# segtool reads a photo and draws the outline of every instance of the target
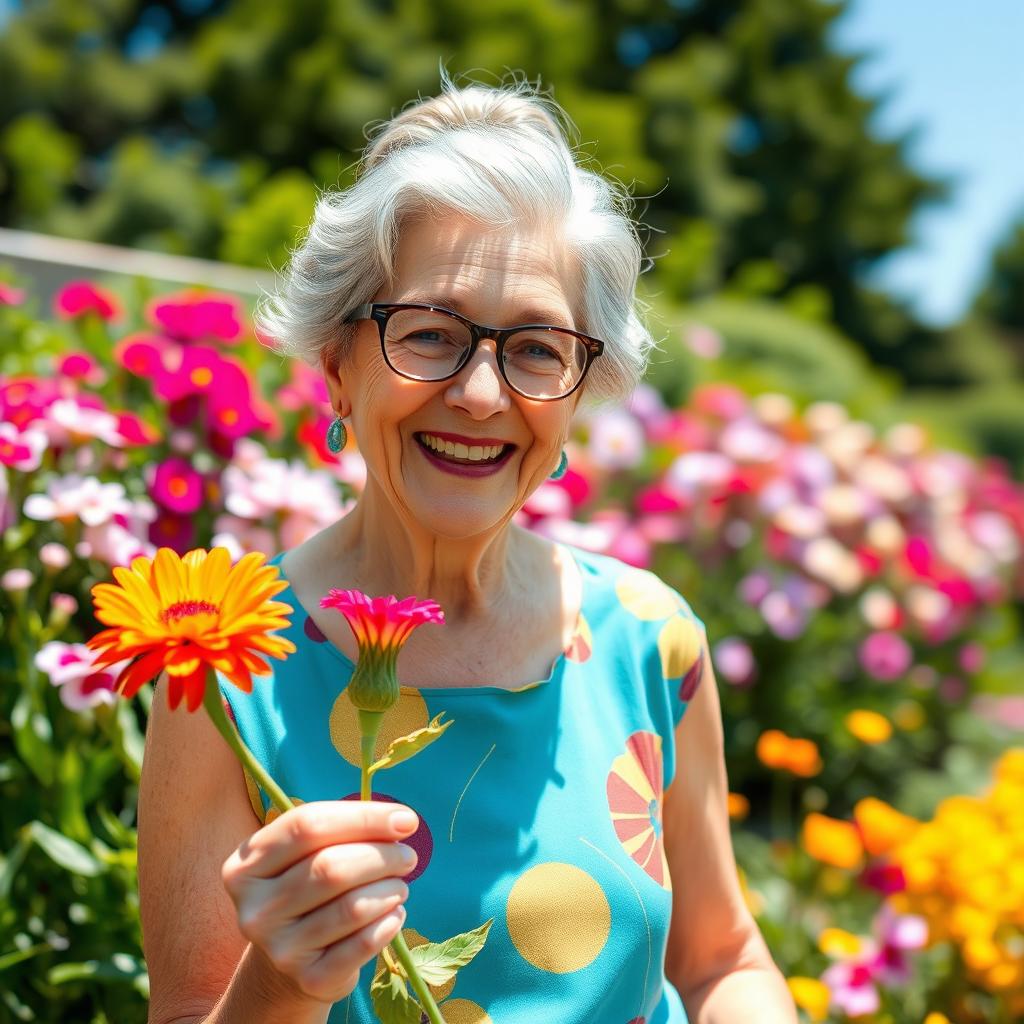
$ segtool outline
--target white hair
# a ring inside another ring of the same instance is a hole
[[[294,252],[277,293],[262,296],[256,312],[257,327],[279,352],[300,357],[312,365],[336,364],[354,332],[344,317],[394,281],[394,259],[403,221],[425,215],[460,214],[492,228],[545,227],[562,237],[579,270],[578,308],[574,309],[577,329],[605,341],[604,353],[592,364],[583,389],[587,400],[620,399],[628,395],[643,376],[653,340],[640,319],[635,291],[642,261],[641,246],[630,215],[631,199],[623,188],[577,163],[561,125],[569,123],[560,107],[523,80],[494,87],[473,83],[460,88],[442,71],[442,92],[436,97],[416,101],[373,132],[352,187],[321,194],[305,238]]]

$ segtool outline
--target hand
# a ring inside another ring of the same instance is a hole
[[[242,843],[223,864],[222,880],[236,908],[240,931],[291,986],[313,999],[331,1004],[350,994],[358,982],[360,967],[376,956],[396,936],[404,920],[408,888],[402,878],[416,866],[416,853],[397,839],[411,835],[417,827],[396,828],[392,816],[409,809],[393,803],[338,800],[304,804],[281,815]]]

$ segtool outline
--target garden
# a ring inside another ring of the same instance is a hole
[[[733,839],[746,899],[807,1021],[1008,1024],[1024,1017],[1024,707],[1019,685],[1024,663],[1019,617],[1024,587],[1024,489],[1002,460],[946,447],[919,423],[862,417],[842,403],[731,383],[729,334],[692,320],[664,342],[664,358],[625,406],[588,409],[576,423],[566,475],[541,485],[518,516],[543,535],[653,569],[686,596],[707,624],[724,716]],[[161,292],[142,279],[116,289],[84,279],[62,288],[51,310],[37,310],[13,281],[0,286],[0,630],[0,736],[0,1015],[22,1021],[142,1022],[148,996],[136,894],[135,806],[151,687],[129,702],[112,692],[117,665],[98,670],[84,641],[97,632],[89,590],[136,556],[222,545],[235,560],[250,550],[276,554],[344,514],[363,484],[366,471],[354,441],[334,455],[323,441],[330,418],[323,381],[304,364],[285,362],[251,332],[251,311],[236,297],[209,291]]]

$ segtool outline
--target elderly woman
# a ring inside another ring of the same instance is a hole
[[[621,196],[597,174],[577,166],[549,105],[524,86],[457,89],[446,79],[442,95],[407,108],[377,133],[352,188],[323,197],[279,297],[263,310],[263,327],[283,348],[321,365],[337,419],[329,436],[336,449],[352,431],[368,468],[366,487],[350,514],[276,560],[287,583],[296,653],[248,696],[223,689],[245,740],[283,788],[303,805],[275,818],[203,715],[171,715],[155,701],[141,790],[139,862],[145,945],[152,980],[151,1022],[371,1022],[370,990],[379,954],[409,918],[406,942],[437,941],[494,920],[483,951],[435,996],[448,1024],[680,1024],[791,1024],[794,1004],[743,900],[731,849],[720,711],[702,626],[681,597],[651,574],[544,539],[519,527],[513,517],[539,484],[563,471],[571,418],[581,402],[626,397],[642,374],[650,339],[634,311],[640,251]],[[346,623],[318,602],[332,587],[435,599],[445,610],[447,624],[417,630],[398,661],[402,691],[392,734],[408,733],[444,710],[454,721],[439,743],[387,773],[388,792],[360,805],[357,716],[345,693],[357,651]]]

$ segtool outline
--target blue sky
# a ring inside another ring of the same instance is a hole
[[[909,151],[912,164],[925,171],[955,177],[949,202],[923,210],[914,222],[914,244],[882,261],[872,282],[907,299],[922,320],[940,325],[957,319],[967,306],[986,267],[992,249],[1024,209],[1024,0],[854,0],[837,25],[836,40],[842,50],[874,53],[857,70],[853,84],[864,95],[890,94],[874,122],[878,132],[889,136],[916,125],[920,131]]]

